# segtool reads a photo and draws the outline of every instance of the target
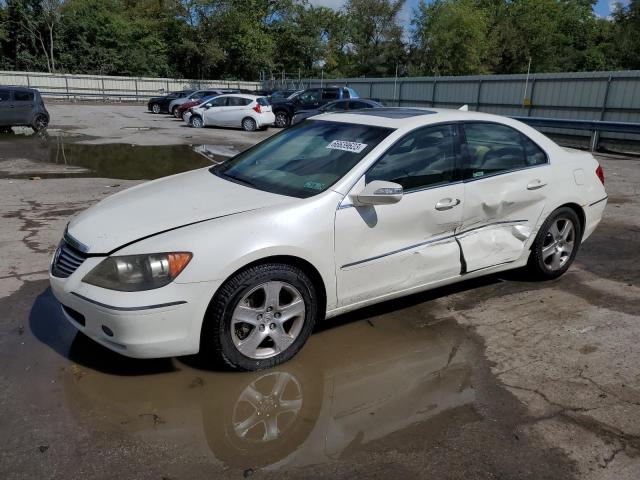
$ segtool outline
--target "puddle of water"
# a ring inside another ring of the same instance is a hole
[[[220,151],[227,154],[230,147],[222,146],[204,151],[203,146],[176,145],[166,146],[138,146],[126,144],[111,144],[91,145],[74,143],[63,137],[49,136],[0,135],[0,177],[21,178],[28,178],[35,175],[44,178],[77,177],[99,177],[130,180],[153,179],[208,166],[224,161],[229,155],[219,155]],[[24,160],[30,161],[29,168],[24,168]],[[38,169],[38,163],[43,165]]]
[[[294,468],[325,463],[366,450],[370,444],[391,434],[397,441],[403,430],[424,423],[424,436],[438,435],[438,425],[452,421],[466,423],[479,420],[472,406],[476,393],[471,381],[474,351],[463,331],[448,321],[428,326],[419,321],[420,314],[406,309],[393,314],[350,323],[316,333],[293,361],[270,370],[252,373],[216,372],[202,369],[190,359],[183,360],[135,361],[110,352],[82,336],[75,337],[68,356],[76,364],[64,370],[62,382],[69,412],[78,424],[87,429],[136,436],[179,444],[181,439],[189,437],[189,448],[209,456],[229,468]]]

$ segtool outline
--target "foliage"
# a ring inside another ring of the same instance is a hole
[[[632,0],[625,6],[619,5],[610,19],[598,18],[593,13],[594,0],[423,0],[413,12],[411,24],[401,25],[405,0],[346,0],[339,10],[318,6],[308,0],[0,0],[0,69],[125,75],[172,76],[191,78],[229,78],[256,79],[262,74],[276,77],[339,76],[448,75],[526,72],[530,62],[532,72],[553,71],[578,71],[640,68],[640,0]]]

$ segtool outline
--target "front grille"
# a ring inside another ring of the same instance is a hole
[[[64,240],[62,240],[54,257],[54,261],[52,265],[52,275],[61,278],[66,278],[73,274],[84,261],[87,257],[87,255],[74,248]]]

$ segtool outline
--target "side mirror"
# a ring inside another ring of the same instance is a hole
[[[396,183],[376,180],[369,183],[358,193],[352,199],[356,205],[384,205],[398,203],[402,198],[403,194],[403,190],[402,186]]]
[[[208,103],[204,105],[204,108],[207,109],[211,108],[213,106],[212,103]]]

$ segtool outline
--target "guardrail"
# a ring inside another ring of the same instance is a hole
[[[557,128],[561,129],[591,131],[590,150],[594,151],[597,149],[600,132],[624,133],[629,134],[640,135],[640,123],[587,120],[548,118],[540,117],[512,116],[510,117],[514,119],[522,122],[536,128]]]

